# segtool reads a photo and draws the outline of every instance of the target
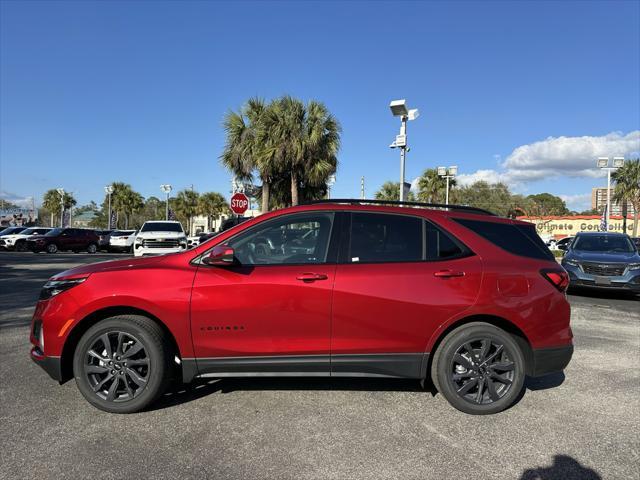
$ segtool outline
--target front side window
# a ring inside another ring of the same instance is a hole
[[[365,213],[353,213],[352,216],[349,255],[348,259],[349,263],[376,262],[415,262],[424,260],[423,243],[423,223],[422,219],[415,217],[400,215]]]
[[[266,222],[238,235],[226,243],[234,249],[236,260],[243,265],[317,264],[326,262],[334,217],[334,213],[326,212],[314,212],[309,214],[291,215]]]

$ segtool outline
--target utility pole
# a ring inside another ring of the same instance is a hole
[[[395,100],[390,103],[390,108],[393,115],[401,118],[401,122],[400,133],[396,137],[395,141],[390,146],[390,148],[400,148],[400,188],[399,197],[401,202],[405,200],[405,163],[406,153],[409,149],[407,143],[407,121],[416,119],[419,115],[418,109],[407,109],[406,100],[402,99],[403,100]]]
[[[363,201],[365,198],[365,177],[363,176],[362,175],[361,180],[360,197]]]
[[[56,191],[60,194],[61,200],[61,209],[60,224],[60,228],[64,228],[64,198],[65,192],[63,188],[57,188]]]

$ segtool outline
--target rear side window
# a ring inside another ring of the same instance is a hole
[[[513,254],[525,257],[544,260],[554,260],[554,256],[538,236],[533,225],[529,226],[518,225],[462,219],[453,219],[457,222],[481,236],[495,245]]]
[[[352,213],[349,262],[353,263],[364,262],[415,262],[424,260],[423,245],[423,223],[421,218],[399,215],[364,213]]]

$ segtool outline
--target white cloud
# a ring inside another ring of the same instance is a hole
[[[591,208],[591,193],[585,193],[587,194],[565,195],[558,195],[566,204],[569,209],[573,211],[583,211],[587,210]]]
[[[502,171],[492,170],[479,170],[470,174],[463,174],[459,176],[459,183],[465,185],[480,180],[484,180],[491,183],[503,182],[512,187],[517,187],[532,181],[562,177],[586,177],[595,178],[603,176],[604,172],[594,166],[596,159],[601,156],[623,156],[627,158],[640,156],[640,129],[626,134],[614,132],[602,136],[562,137],[552,137],[529,144],[517,147],[500,165]]]
[[[4,200],[11,203],[15,204],[21,207],[31,207],[32,203],[32,196],[24,197],[20,196],[4,190],[0,190],[0,199]]]

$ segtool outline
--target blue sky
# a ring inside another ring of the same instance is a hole
[[[199,191],[215,190],[228,194],[231,178],[218,161],[224,142],[222,119],[226,110],[239,108],[251,95],[272,98],[286,93],[325,102],[343,125],[342,146],[334,197],[359,196],[360,176],[365,175],[368,197],[385,181],[399,178],[398,151],[387,148],[400,126],[387,110],[390,99],[405,98],[422,113],[409,127],[408,180],[415,178],[427,167],[458,164],[463,183],[479,178],[507,181],[514,190],[525,193],[545,191],[565,195],[573,208],[586,208],[591,187],[604,183],[591,167],[597,155],[638,155],[640,142],[640,2],[330,2],[70,2],[4,1],[0,2],[0,190],[6,199],[39,198],[46,189],[61,186],[74,192],[80,203],[103,200],[103,186],[111,181],[126,181],[145,196],[160,195],[159,184],[169,182],[178,190],[192,185]]]

